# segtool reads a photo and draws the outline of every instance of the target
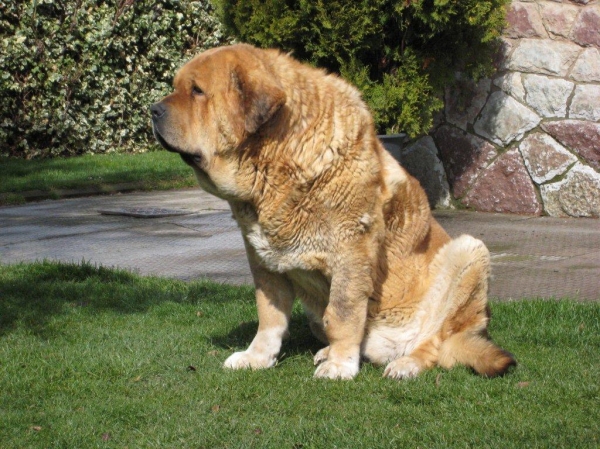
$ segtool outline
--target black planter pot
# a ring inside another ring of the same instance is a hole
[[[377,135],[379,139],[388,152],[390,152],[397,161],[401,162],[401,150],[409,140],[406,134],[400,133],[402,134]]]

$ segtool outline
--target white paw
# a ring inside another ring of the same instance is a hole
[[[330,346],[327,346],[318,351],[315,355],[313,360],[314,362],[315,367],[316,366],[324,362],[328,359]]]
[[[317,368],[313,376],[317,378],[336,379],[351,379],[355,377],[359,370],[359,365],[358,361],[350,360],[346,362],[329,361],[329,360],[321,363]]]
[[[409,356],[405,356],[395,360],[389,363],[386,367],[384,371],[383,376],[398,380],[403,379],[413,378],[417,376],[421,370],[420,366],[415,360],[415,359]]]
[[[247,351],[237,352],[228,357],[224,363],[224,368],[233,369],[259,369],[268,368],[274,366],[276,362],[276,357],[270,357],[263,354],[259,354]]]

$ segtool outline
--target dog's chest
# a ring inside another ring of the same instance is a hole
[[[306,245],[303,245],[301,239],[294,241],[287,239],[282,239],[281,236],[271,235],[263,229],[257,221],[250,227],[246,237],[248,241],[255,251],[263,265],[270,270],[282,273],[297,269],[310,270],[315,268],[309,259]]]
[[[274,232],[272,228],[261,225],[256,212],[248,206],[238,206],[234,209],[232,205],[235,217],[248,243],[256,253],[261,264],[271,271],[285,273],[294,270],[315,270],[322,269],[324,265],[324,259],[317,250],[312,238],[308,234],[305,229],[296,229],[291,233]]]

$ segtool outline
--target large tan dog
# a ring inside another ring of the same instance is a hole
[[[464,235],[452,241],[432,216],[422,187],[384,149],[376,136],[372,118],[358,91],[338,77],[302,64],[276,50],[260,50],[245,44],[208,50],[185,65],[174,78],[174,92],[151,108],[155,136],[166,149],[177,152],[194,169],[201,186],[207,191],[228,201],[242,232],[255,284],[259,321],[258,332],[246,351],[234,353],[224,363],[228,369],[273,367],[287,331],[294,298],[301,299],[314,334],[328,345],[315,355],[316,377],[349,379],[357,374],[361,357],[376,364],[387,364],[383,375],[397,379],[413,377],[436,364],[448,368],[460,362],[487,376],[503,375],[515,362],[511,355],[492,343],[485,334],[489,319],[486,294],[490,260],[483,242]]]

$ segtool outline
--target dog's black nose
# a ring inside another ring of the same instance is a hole
[[[152,105],[150,109],[151,110],[152,118],[154,119],[158,119],[162,117],[166,112],[166,107],[161,103],[163,102],[159,102]]]

